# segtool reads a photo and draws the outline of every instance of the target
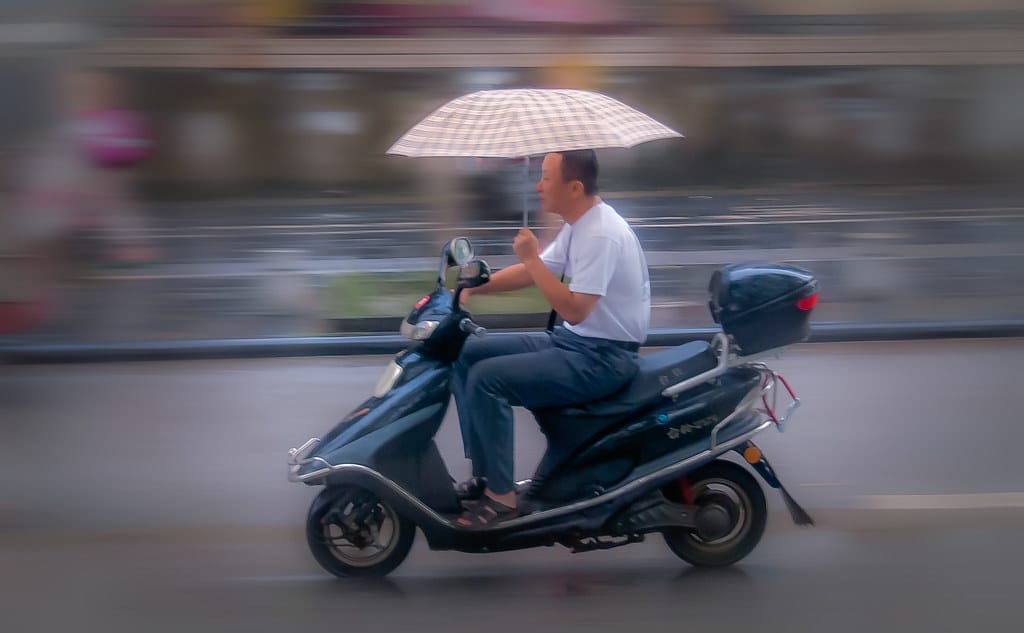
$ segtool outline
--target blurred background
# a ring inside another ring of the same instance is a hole
[[[626,150],[600,150],[602,195],[631,221],[647,253],[653,278],[653,328],[710,326],[705,293],[712,270],[725,263],[752,260],[788,261],[816,272],[823,288],[815,320],[859,323],[1024,319],[1024,7],[1021,0],[366,0],[0,0],[0,346],[390,333],[431,283],[441,245],[465,234],[494,268],[509,264],[526,192],[532,226],[547,238],[556,224],[536,211],[537,159],[525,176],[522,161],[411,159],[384,154],[403,132],[444,102],[475,89],[536,86],[596,89],[635,107],[687,135]],[[658,538],[628,548],[576,556],[559,548],[482,556],[427,551],[422,538],[391,582],[333,584],[308,555],[300,525],[314,491],[286,482],[286,450],[328,430],[372,390],[385,358],[345,357],[50,365],[0,364],[0,613],[13,631],[278,631],[308,623],[387,630],[505,631],[698,630],[1018,632],[1024,489],[1020,460],[1021,339],[799,344],[771,366],[785,373],[804,402],[788,432],[758,438],[792,492],[819,522],[814,530],[795,529],[771,490],[769,533],[751,556],[734,569],[699,572],[672,558]],[[542,327],[546,305],[535,292],[472,305],[486,327]],[[534,422],[517,410],[517,476],[529,476],[546,445]],[[470,474],[451,410],[436,439],[454,477]]]
[[[537,160],[527,178],[520,161],[402,158],[384,152],[406,129],[450,98],[479,89],[530,86],[583,88],[607,93],[682,131],[687,138],[601,152],[603,195],[633,224],[650,257],[657,327],[708,325],[704,293],[711,270],[726,262],[760,259],[792,262],[813,269],[824,282],[819,322],[1024,317],[1024,234],[1019,177],[1024,161],[1024,12],[1018,0],[871,1],[663,0],[523,1],[128,0],[0,2],[0,332],[6,341],[93,342],[390,332],[428,285],[440,245],[455,234],[468,234],[492,266],[508,265],[525,193],[533,210]],[[526,293],[476,308],[487,314],[523,315],[522,325],[543,324],[540,295]],[[530,211],[533,226],[551,228],[552,220]]]

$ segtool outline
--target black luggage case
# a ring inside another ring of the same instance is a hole
[[[741,357],[804,341],[810,333],[810,315],[818,300],[818,282],[811,272],[792,266],[777,264],[732,264],[721,268],[713,273],[709,286],[710,297],[709,306],[714,321],[721,324],[725,333],[734,338]]]

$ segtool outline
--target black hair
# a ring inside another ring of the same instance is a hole
[[[596,154],[593,149],[584,149],[558,152],[562,157],[561,168],[563,182],[570,182],[578,179],[583,185],[585,195],[590,196],[597,195],[599,191],[597,180],[599,170]]]

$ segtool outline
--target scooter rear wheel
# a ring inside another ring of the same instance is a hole
[[[718,567],[730,565],[742,559],[750,553],[761,539],[767,522],[767,511],[764,493],[755,478],[744,468],[731,462],[715,461],[686,476],[693,495],[693,502],[697,507],[697,529],[681,528],[668,529],[662,534],[671,551],[691,565],[702,567]]]
[[[415,537],[415,525],[401,515],[391,506],[368,491],[357,487],[331,487],[323,490],[312,503],[307,517],[306,528],[307,543],[316,561],[327,571],[339,577],[382,577],[394,570],[407,556]]]

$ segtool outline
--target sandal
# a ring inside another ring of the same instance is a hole
[[[488,528],[496,523],[518,517],[518,508],[510,507],[487,496],[483,495],[478,501],[465,503],[466,510],[456,519],[456,525],[461,528],[475,530]]]
[[[487,481],[485,477],[478,477],[474,476],[467,480],[460,483],[455,486],[456,497],[461,501],[476,500],[483,496]]]

